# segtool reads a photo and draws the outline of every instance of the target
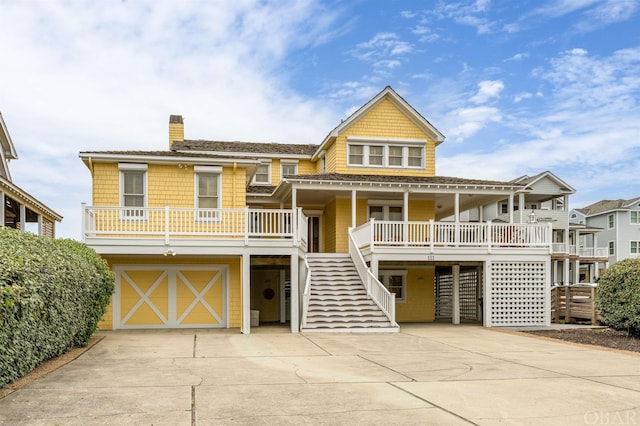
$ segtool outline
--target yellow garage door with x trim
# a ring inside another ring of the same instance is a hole
[[[226,308],[227,267],[223,265],[180,265],[173,266],[151,265],[114,265],[116,276],[116,303],[114,311],[114,320],[115,328],[146,328],[227,327]]]

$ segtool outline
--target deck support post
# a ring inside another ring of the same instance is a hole
[[[453,286],[452,316],[452,324],[460,324],[460,266],[457,264],[452,266]]]
[[[242,253],[242,320],[241,332],[244,334],[250,334],[250,283],[251,279],[250,272],[250,255],[247,253]]]

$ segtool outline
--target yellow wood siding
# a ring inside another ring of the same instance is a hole
[[[235,328],[241,326],[241,319],[242,313],[241,304],[242,300],[241,295],[241,289],[242,285],[241,276],[241,257],[237,257],[189,258],[185,257],[179,258],[170,258],[160,256],[156,257],[105,257],[110,267],[119,264],[124,264],[157,265],[160,267],[164,265],[228,265],[228,285],[227,289],[228,309],[227,315],[229,327]],[[112,307],[113,301],[113,297],[105,314],[98,325],[101,330],[108,330],[113,329],[112,317],[113,313]],[[197,270],[189,273],[198,274]]]
[[[427,221],[435,219],[435,205],[434,201],[428,200],[409,200],[409,204],[408,217],[409,221]]]
[[[319,166],[320,168],[321,161],[313,162],[309,160],[301,160],[298,164],[298,174],[304,175],[320,173]]]
[[[391,102],[387,99],[383,99],[363,116],[342,132],[331,146],[327,148],[327,172],[366,174],[387,175],[425,176],[435,176],[435,142],[426,134]],[[348,136],[400,139],[426,139],[425,148],[425,168],[419,170],[415,169],[347,167],[347,140]]]
[[[335,253],[336,241],[336,235],[335,231],[336,225],[336,204],[335,200],[327,204],[325,208],[323,218],[324,218],[323,229],[323,252],[331,253]]]
[[[406,279],[406,301],[396,303],[396,320],[399,322],[411,322],[416,321],[431,322],[435,320],[435,308],[434,281],[435,271],[434,267],[427,267],[423,269],[408,269]]]
[[[149,164],[147,172],[147,199],[148,207],[163,207],[167,205],[178,208],[194,208],[195,184],[195,173],[192,166],[180,169],[177,164],[161,165]],[[119,189],[120,176],[117,163],[95,163],[94,167],[93,188],[93,206],[120,206]],[[222,208],[244,208],[246,199],[246,169],[238,168],[234,171],[232,167],[222,167]]]

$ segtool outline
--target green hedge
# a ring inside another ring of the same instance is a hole
[[[614,264],[605,271],[598,283],[596,302],[604,324],[619,330],[624,330],[631,334],[640,335],[640,258],[625,259]]]
[[[86,346],[106,308],[113,290],[114,277],[105,261],[91,249],[85,245],[72,240],[55,240],[42,238],[30,233],[0,228],[0,387],[26,374],[42,362],[65,352],[74,347]]]

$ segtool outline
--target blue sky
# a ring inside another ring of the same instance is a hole
[[[640,195],[635,176],[640,165],[640,0],[402,1],[154,1],[0,1],[0,108],[20,158],[10,163],[14,182],[66,217],[58,228],[58,237],[80,238],[80,202],[91,202],[90,174],[78,158],[79,150],[166,150],[168,118],[173,113],[185,116],[185,138],[290,143],[318,143],[345,117],[389,84],[448,138],[437,150],[437,175],[504,180],[549,169],[577,190],[570,207],[580,207],[601,199],[630,198]]]

